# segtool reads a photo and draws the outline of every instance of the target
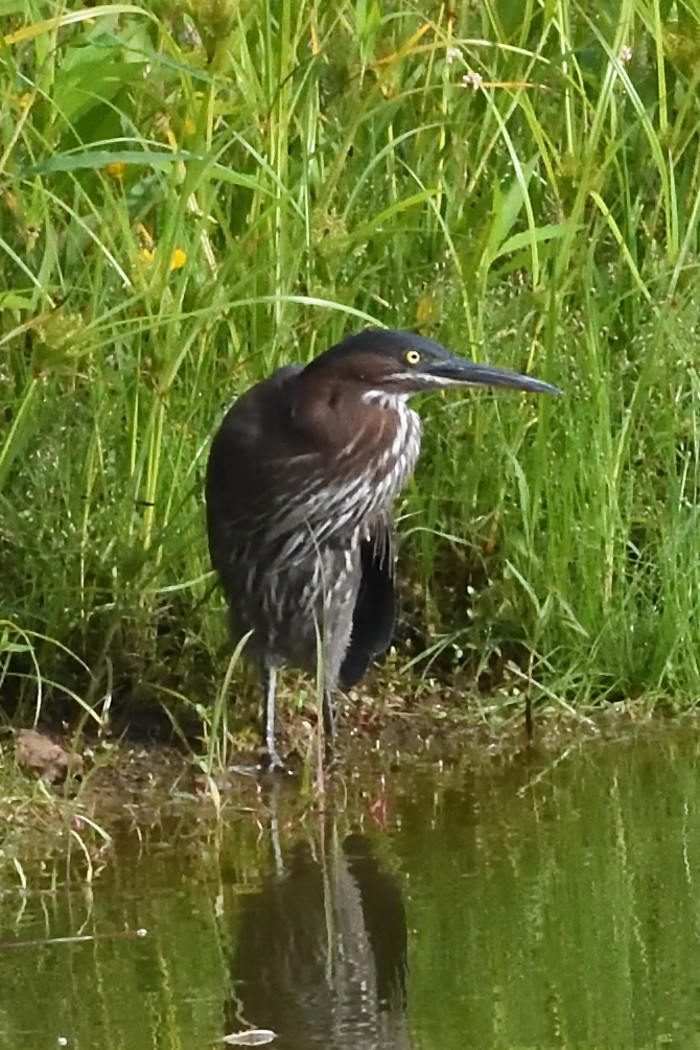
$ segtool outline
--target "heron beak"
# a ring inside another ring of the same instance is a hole
[[[425,371],[431,376],[438,380],[440,385],[446,385],[500,387],[544,394],[559,395],[563,393],[558,387],[535,378],[487,364],[475,363],[455,355],[440,363],[432,363]]]

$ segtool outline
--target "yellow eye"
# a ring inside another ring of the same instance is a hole
[[[421,355],[416,349],[410,349],[405,351],[404,358],[405,362],[410,365],[414,366],[418,364],[421,360]]]

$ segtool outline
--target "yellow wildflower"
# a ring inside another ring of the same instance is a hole
[[[121,181],[124,177],[126,166],[125,162],[121,161],[110,162],[106,167],[105,171],[108,176],[116,181]]]
[[[138,258],[142,263],[150,265],[155,261],[156,255],[156,246],[154,238],[143,224],[138,224],[137,231],[140,245],[138,253]],[[187,254],[182,248],[176,247],[173,252],[170,260],[169,271],[180,270],[185,264],[187,260]]]
[[[29,106],[33,98],[33,94],[30,92],[26,92],[21,95],[13,94],[9,95],[9,101],[18,105],[20,109],[24,110]]]

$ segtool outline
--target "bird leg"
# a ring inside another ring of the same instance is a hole
[[[322,708],[324,731],[327,743],[332,747],[335,737],[335,723],[332,702],[332,692],[330,688],[326,687],[323,692],[323,701]]]
[[[265,746],[269,757],[269,770],[285,769],[284,763],[277,752],[275,745],[275,709],[276,687],[276,668],[263,664],[261,672],[265,698],[264,729]]]
[[[334,753],[335,735],[335,722],[332,701],[332,689],[325,687],[323,693],[322,709],[324,732],[325,751],[327,760],[331,759]]]

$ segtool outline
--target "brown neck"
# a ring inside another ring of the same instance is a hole
[[[298,378],[298,395],[294,410],[294,422],[304,430],[319,450],[326,451],[334,458],[340,456],[348,449],[356,449],[358,453],[374,458],[392,445],[399,422],[397,410],[375,400],[363,399],[367,386],[358,382],[345,379],[341,382],[334,382],[333,378],[322,373],[301,373]]]

